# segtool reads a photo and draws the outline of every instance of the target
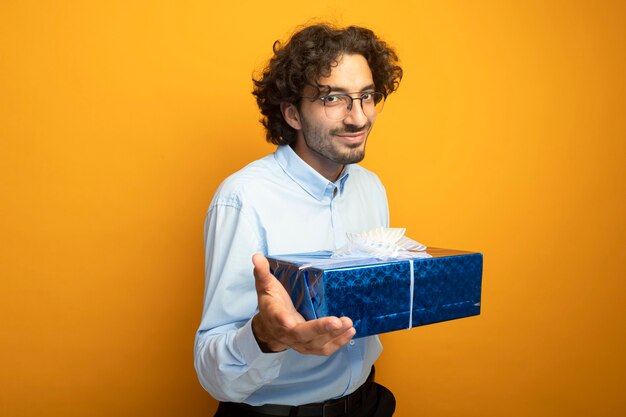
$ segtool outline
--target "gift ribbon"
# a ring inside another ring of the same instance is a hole
[[[407,328],[411,329],[412,327],[413,312],[414,290],[414,263],[412,259],[409,259],[410,269],[410,298],[409,319],[409,327]]]

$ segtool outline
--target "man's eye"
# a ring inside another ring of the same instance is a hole
[[[374,96],[373,93],[369,93],[363,93],[361,96],[362,101],[369,102],[371,102],[372,101]]]
[[[334,105],[339,104],[342,100],[341,96],[335,95],[329,95],[324,98],[324,100],[323,100],[326,105]]]

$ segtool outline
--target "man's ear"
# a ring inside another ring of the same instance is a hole
[[[295,130],[301,130],[302,127],[300,119],[299,112],[297,108],[294,104],[286,102],[281,102],[280,107],[283,117],[288,124]]]

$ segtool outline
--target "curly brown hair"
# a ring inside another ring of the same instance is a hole
[[[402,75],[402,69],[398,64],[398,58],[396,52],[369,29],[356,26],[340,28],[324,23],[309,26],[297,31],[284,46],[277,40],[273,46],[274,54],[258,79],[253,78],[254,86],[253,92],[262,115],[261,122],[266,129],[266,140],[277,145],[292,144],[296,138],[296,131],[285,122],[280,109],[281,102],[294,103],[298,108],[305,86],[316,87],[318,98],[327,87],[319,84],[317,80],[330,75],[332,67],[336,66],[338,61],[343,54],[359,54],[366,58],[372,74],[376,90],[382,92],[386,97],[398,88]]]

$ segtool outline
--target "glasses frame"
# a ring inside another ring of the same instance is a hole
[[[324,108],[325,115],[332,120],[343,120],[348,117],[348,116],[352,110],[355,100],[360,100],[361,108],[365,114],[365,109],[363,106],[363,101],[366,95],[373,95],[374,110],[376,114],[380,114],[383,110],[386,97],[384,93],[376,91],[372,91],[368,92],[337,93],[328,94],[316,99],[322,101]],[[345,113],[342,117],[338,118],[329,116],[327,109],[327,100],[332,97],[340,97],[349,99],[348,105],[344,107]],[[378,108],[379,103],[382,103],[379,110]],[[351,95],[359,95],[359,97],[354,97]],[[376,97],[381,97],[377,102]]]

